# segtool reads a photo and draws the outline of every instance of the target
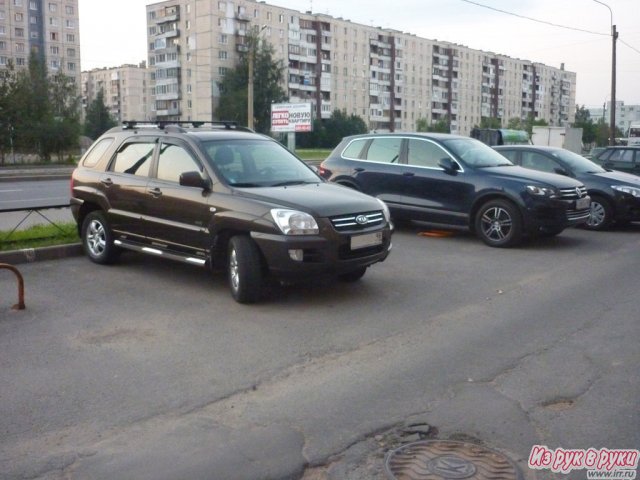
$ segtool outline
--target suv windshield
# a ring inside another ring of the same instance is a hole
[[[607,171],[595,163],[573,152],[566,150],[559,150],[551,152],[553,156],[559,159],[569,166],[575,173],[603,173]]]
[[[268,140],[248,140],[244,139],[235,141],[223,140],[203,142],[203,146],[208,156],[209,161],[229,185],[239,187],[262,187],[281,186],[308,183],[317,183],[321,180],[310,168],[278,143]]]
[[[442,143],[461,159],[466,165],[477,168],[481,168],[503,166],[514,166],[511,162],[490,147],[477,140],[469,138],[455,138],[442,141]]]

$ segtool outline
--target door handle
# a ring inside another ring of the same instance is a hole
[[[413,172],[403,172],[403,176],[407,177],[411,177],[415,176],[415,173]]]
[[[355,168],[354,167],[354,171],[359,173],[365,171],[365,168],[359,167]]]
[[[160,188],[156,187],[152,189],[148,189],[148,193],[152,195],[153,197],[157,198],[161,196],[162,194],[162,192]]]
[[[101,179],[100,182],[101,183],[106,186],[109,187],[113,185],[113,180],[112,182],[111,178],[107,178],[105,179]]]

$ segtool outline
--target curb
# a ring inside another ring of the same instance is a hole
[[[37,248],[32,248],[0,252],[0,263],[5,263],[13,265],[28,263],[32,263],[37,261],[54,260],[75,256],[79,256],[83,254],[82,245],[79,243],[71,244]]]

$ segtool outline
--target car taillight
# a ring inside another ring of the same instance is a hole
[[[325,168],[321,166],[319,166],[317,170],[318,175],[322,177],[323,178],[328,179],[331,175],[331,171],[330,171]]]

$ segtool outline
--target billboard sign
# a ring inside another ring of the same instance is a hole
[[[312,103],[298,103],[296,104],[272,104],[271,113],[271,128],[272,132],[310,132],[312,129]]]

